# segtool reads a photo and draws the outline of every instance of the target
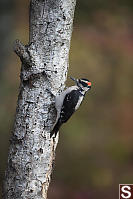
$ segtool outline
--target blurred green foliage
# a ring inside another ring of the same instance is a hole
[[[133,136],[133,116],[132,112],[133,108],[133,54],[133,29],[132,25],[133,15],[133,1],[128,0],[126,1],[121,0],[113,1],[98,0],[92,1],[83,0],[77,2],[74,27],[70,53],[70,62],[69,75],[76,77],[84,77],[92,80],[92,89],[87,95],[81,107],[68,123],[63,126],[60,132],[60,141],[57,149],[55,171],[52,177],[52,182],[49,191],[49,199],[79,199],[100,198],[107,199],[117,198],[118,194],[118,183],[133,183],[133,146],[132,142]],[[10,134],[13,124],[19,84],[19,77],[20,63],[18,58],[10,51],[10,57],[8,54],[5,60],[6,66],[1,74],[0,85],[0,177],[0,182],[2,182],[6,163]],[[11,43],[14,39],[19,38],[25,43],[28,41],[28,6],[27,1],[14,1],[14,13],[12,13],[14,20],[13,31],[10,27],[10,33],[9,48],[11,47]],[[70,85],[73,83],[69,80],[66,85]],[[9,11],[5,9],[5,13]]]

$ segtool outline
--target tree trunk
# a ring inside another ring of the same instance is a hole
[[[50,133],[56,117],[56,112],[54,104],[54,95],[56,95],[63,90],[67,74],[68,66],[68,60],[73,21],[74,11],[76,0],[31,0],[30,5],[30,33],[29,44],[25,46],[18,40],[15,42],[14,49],[18,56],[19,56],[22,63],[20,78],[21,79],[20,86],[20,92],[19,94],[14,127],[10,145],[8,160],[8,165],[6,173],[4,198],[13,199],[46,199],[51,175],[56,146],[58,142],[58,135],[56,139],[52,138],[50,140]]]

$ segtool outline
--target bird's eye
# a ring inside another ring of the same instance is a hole
[[[87,83],[83,82],[81,84],[85,87],[87,87]]]

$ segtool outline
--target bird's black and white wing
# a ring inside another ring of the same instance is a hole
[[[76,110],[77,108],[75,107],[79,104],[80,106],[79,102],[79,100],[81,104],[81,100],[79,98],[79,91],[77,90],[72,90],[70,93],[66,94],[65,98],[64,99],[60,114],[60,117],[59,117],[62,123],[68,122],[67,121],[72,115]],[[82,95],[80,98],[82,99]]]
[[[73,90],[72,88],[71,92],[69,89],[69,92],[65,91],[67,93],[62,93],[62,96],[57,96],[60,98],[58,99],[57,100],[56,104],[57,114],[57,118],[56,123],[51,133],[51,137],[55,132],[55,136],[56,135],[60,127],[63,123],[67,122],[67,121],[77,109],[81,103],[83,99],[83,98],[82,94],[79,98],[79,91],[77,89]],[[63,97],[64,94],[64,99]],[[59,107],[58,105],[59,103]]]

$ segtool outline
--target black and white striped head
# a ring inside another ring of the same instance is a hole
[[[78,79],[73,78],[71,77],[72,80],[76,82],[77,85],[80,89],[85,91],[86,92],[91,89],[91,81],[89,81],[89,80],[84,78]]]

